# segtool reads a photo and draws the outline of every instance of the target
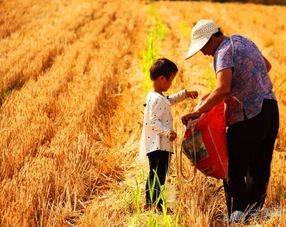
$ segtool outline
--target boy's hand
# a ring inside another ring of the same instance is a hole
[[[176,139],[177,135],[175,131],[172,130],[167,133],[167,137],[170,141],[174,141]]]
[[[198,96],[198,92],[196,91],[186,91],[187,97],[189,97],[193,99],[197,98]]]

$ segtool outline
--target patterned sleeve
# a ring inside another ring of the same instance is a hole
[[[219,50],[216,56],[214,61],[214,65],[216,73],[217,73],[222,70],[228,68],[232,68],[234,67],[233,56],[231,44],[230,44],[224,48]]]
[[[160,134],[167,135],[167,134],[169,131],[169,129],[165,126],[162,123],[162,116],[164,113],[164,100],[161,98],[160,98],[157,97],[150,100],[150,114],[149,116],[152,129],[160,133]]]
[[[170,100],[171,105],[173,105],[186,99],[187,97],[186,89],[182,90],[176,93],[169,96],[168,97],[169,102]]]

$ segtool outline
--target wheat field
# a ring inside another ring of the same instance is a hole
[[[275,148],[270,182],[265,208],[272,214],[268,220],[259,219],[251,221],[250,226],[286,226],[286,216],[283,209],[286,204],[286,186],[285,175],[286,143],[286,54],[284,47],[286,40],[286,10],[284,6],[270,6],[234,3],[188,2],[167,2],[88,0],[1,0],[0,5],[0,209],[0,226],[221,226],[228,225],[225,221],[226,210],[223,190],[218,190],[222,182],[197,173],[192,183],[183,179],[179,170],[180,163],[179,148],[184,130],[179,117],[191,111],[197,101],[185,101],[173,108],[174,126],[179,136],[176,141],[176,150],[168,179],[170,203],[175,215],[161,215],[151,212],[142,212],[147,166],[136,161],[143,117],[143,105],[150,82],[148,78],[148,68],[156,57],[166,57],[177,63],[179,71],[169,93],[185,88],[199,91],[200,97],[213,89],[215,76],[211,65],[212,59],[199,54],[191,60],[185,61],[184,57],[188,48],[191,28],[196,21],[202,18],[211,18],[219,24],[226,35],[240,34],[252,39],[273,65],[270,74],[279,103],[280,115],[280,129]],[[188,160],[183,156],[183,172],[191,178],[194,169]]]

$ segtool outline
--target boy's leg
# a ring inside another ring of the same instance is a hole
[[[159,151],[154,151],[148,154],[149,164],[150,167],[149,174],[148,178],[146,182],[146,204],[151,205],[155,202],[156,202],[160,195],[160,191],[161,191],[160,185],[164,185],[168,168],[169,162],[169,152],[162,151],[158,150]],[[161,199],[158,201],[158,205],[163,203]]]
[[[168,152],[162,151],[164,152],[160,152],[160,161],[158,165],[157,172],[158,177],[160,184],[160,186],[158,183],[159,192],[158,196],[160,195],[161,191],[161,187],[165,184],[167,172],[168,172],[169,165],[169,161],[170,157],[171,154]],[[158,203],[158,207],[161,208],[162,208],[163,202],[162,198],[161,197]]]
[[[157,156],[158,151],[154,151],[148,154],[149,164],[149,174],[146,181],[146,191],[145,189],[146,195],[146,204],[148,205],[152,205],[154,202],[156,197],[154,196],[155,190],[155,188],[151,186],[153,186],[154,178],[155,178],[155,174],[153,170],[154,168],[155,170],[157,165],[158,159],[158,154]]]

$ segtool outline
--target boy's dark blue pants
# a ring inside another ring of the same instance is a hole
[[[161,186],[165,184],[166,177],[169,165],[169,160],[171,153],[165,151],[157,150],[150,153],[148,153],[149,165],[150,166],[149,175],[146,182],[146,204],[151,205],[155,203],[156,202],[158,202],[157,206],[159,207],[161,206],[163,202],[161,198],[159,200],[160,193],[161,191],[160,184]]]
[[[224,182],[224,186],[229,216],[234,210],[239,210],[243,212],[251,208],[254,212],[257,209],[262,208],[265,200],[267,187],[270,175],[270,168],[275,140],[278,132],[279,124],[279,115],[277,103],[275,100],[264,99],[263,105],[261,113],[253,118],[242,121],[229,126],[227,133],[229,168],[229,179]]]

